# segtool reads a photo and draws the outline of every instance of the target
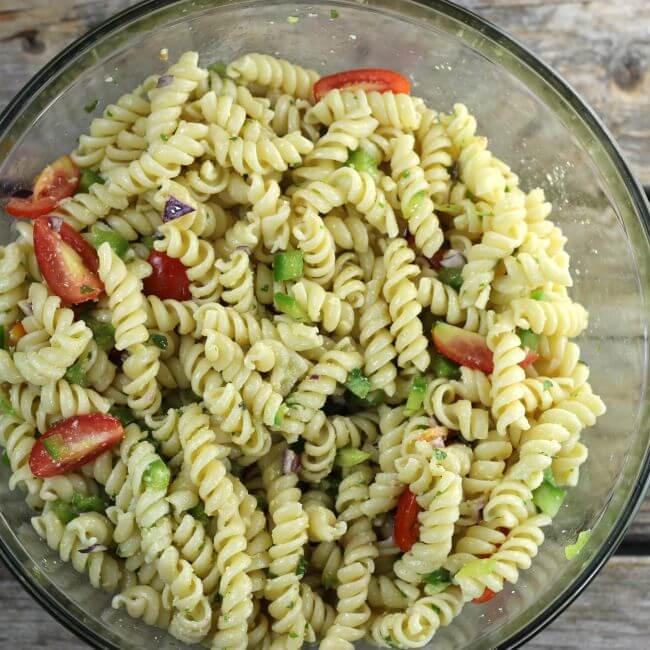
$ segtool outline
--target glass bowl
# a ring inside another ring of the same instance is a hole
[[[554,218],[568,236],[574,279],[573,296],[591,311],[590,328],[580,339],[583,356],[590,363],[592,384],[608,405],[607,414],[585,435],[590,452],[578,488],[572,489],[531,569],[522,573],[516,586],[507,585],[497,598],[482,606],[468,605],[458,619],[435,636],[437,648],[480,648],[511,647],[521,644],[549,622],[584,589],[620,542],[642,498],[648,476],[647,357],[647,291],[650,286],[647,204],[616,146],[599,120],[558,76],[516,42],[479,17],[444,0],[416,3],[403,0],[307,2],[151,0],[124,11],[69,47],[29,82],[0,117],[0,177],[7,185],[28,183],[44,162],[74,148],[79,133],[86,130],[91,118],[83,107],[97,99],[101,108],[138,84],[146,75],[166,69],[159,57],[160,48],[168,48],[170,62],[186,49],[199,50],[204,62],[231,59],[253,50],[281,56],[324,72],[371,66],[397,69],[412,76],[414,91],[435,108],[448,112],[456,100],[465,103],[478,119],[480,132],[489,137],[491,149],[520,175],[524,189],[541,185],[554,206]],[[182,647],[168,635],[110,609],[110,596],[91,588],[86,579],[54,556],[30,528],[30,513],[20,494],[8,492],[6,467],[0,481],[0,554],[18,579],[51,614],[88,642],[101,648]],[[582,529],[593,529],[591,540],[577,558],[568,563],[562,550]],[[5,243],[13,237],[8,219],[2,218],[0,233]]]

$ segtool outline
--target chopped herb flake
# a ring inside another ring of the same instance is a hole
[[[162,350],[167,350],[168,346],[168,340],[166,336],[162,334],[155,333],[150,336],[151,342],[157,347]]]

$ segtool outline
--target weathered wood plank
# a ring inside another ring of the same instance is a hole
[[[590,586],[565,612],[526,647],[532,650],[588,649],[593,650],[641,650],[647,647],[650,615],[650,594],[647,589],[650,579],[650,558],[625,557],[619,556],[612,559]],[[45,648],[49,650],[81,650],[87,647],[40,608],[25,591],[17,588],[14,578],[4,566],[0,567],[0,647],[8,648],[17,643],[26,650]]]
[[[647,4],[642,0],[612,3],[607,0],[552,0],[462,0],[462,4],[485,16],[513,34],[563,74],[567,79],[601,115],[618,140],[639,179],[650,184],[650,115],[647,98],[650,94],[650,39],[647,26]],[[0,13],[0,59],[3,69],[3,83],[0,89],[0,108],[12,97],[30,76],[72,40],[117,11],[135,4],[134,0],[63,0],[54,4],[49,0],[32,0],[26,5],[18,0],[4,0]]]
[[[650,575],[650,557],[625,557],[619,556],[612,559],[583,594],[555,621],[525,647],[530,650],[560,649],[619,650],[640,650],[648,647],[650,610],[650,595],[647,586]]]

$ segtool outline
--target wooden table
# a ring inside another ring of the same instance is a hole
[[[639,0],[461,0],[464,4],[509,31],[559,71],[600,114],[621,145],[640,182],[650,186],[650,1]],[[646,500],[623,546],[581,597],[526,647],[538,650],[543,648],[644,649],[650,646],[650,521],[650,500]],[[29,77],[70,42],[112,14],[136,2],[127,0],[0,0],[0,109],[16,93]],[[22,589],[4,567],[0,565],[0,647],[44,648],[51,650],[74,650],[85,646],[40,609]]]

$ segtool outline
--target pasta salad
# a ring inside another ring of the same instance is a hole
[[[202,68],[197,52],[186,52],[163,75],[150,76],[95,117],[75,150],[45,167],[29,191],[17,194],[4,207],[19,234],[0,252],[0,435],[11,488],[24,491],[37,535],[95,586],[115,593],[111,604],[189,644],[204,643],[216,650],[254,648],[296,649],[317,641],[323,650],[351,649],[364,638],[381,647],[421,648],[468,603],[485,604],[530,565],[588,454],[580,433],[605,412],[574,339],[587,327],[588,313],[567,294],[572,283],[564,237],[540,188],[526,192],[508,166],[493,155],[464,104],[441,113],[410,93],[409,79],[388,69],[353,70],[324,77],[288,61],[257,53]]]

